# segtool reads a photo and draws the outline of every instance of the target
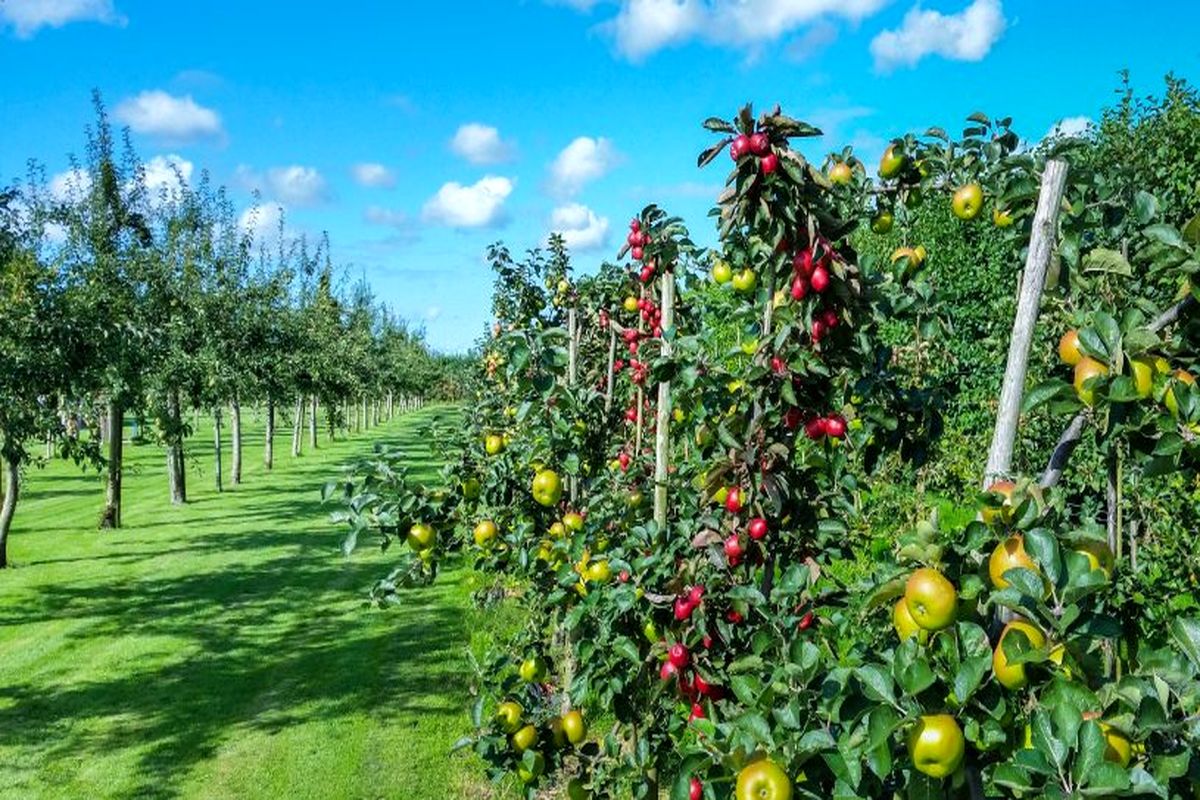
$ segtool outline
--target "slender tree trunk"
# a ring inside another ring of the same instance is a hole
[[[319,404],[317,396],[314,394],[311,398],[311,404],[309,424],[309,433],[310,445],[313,450],[318,449],[318,436],[317,438],[318,422]]]
[[[168,423],[170,430],[167,446],[167,462],[170,502],[175,505],[186,504],[186,481],[180,401],[178,392],[172,391],[168,397]]]
[[[3,491],[3,501],[0,505],[0,569],[7,567],[7,541],[19,494],[19,469],[15,460],[0,459],[3,465],[4,481],[0,487]]]
[[[236,394],[231,401],[231,484],[236,486],[241,484],[242,470],[241,406]]]
[[[665,534],[668,515],[668,485],[670,461],[670,431],[671,410],[670,381],[659,382],[656,413],[655,448],[656,459],[654,495],[654,518],[658,527],[660,541]],[[674,274],[668,270],[661,278],[660,287],[663,331],[674,327]],[[673,350],[671,342],[664,338],[662,342],[662,356],[669,359]]]
[[[107,428],[108,450],[108,467],[106,493],[106,507],[100,524],[101,528],[120,528],[122,523],[121,516],[121,494],[123,450],[123,430],[124,410],[117,400],[110,400],[108,406],[108,423]]]
[[[297,396],[293,427],[292,448],[292,456],[297,457],[302,453],[302,435],[305,411],[304,396],[301,394]]]
[[[220,406],[214,406],[213,411],[214,441],[214,475],[216,491],[219,493],[223,491],[223,477],[222,440],[222,410]]]
[[[275,406],[273,396],[268,395],[267,401],[266,418],[266,427],[264,449],[264,465],[267,470],[273,469],[273,443],[275,432]]]
[[[367,413],[367,398],[365,394],[361,396],[360,406],[362,425],[362,429],[369,429],[369,419]]]

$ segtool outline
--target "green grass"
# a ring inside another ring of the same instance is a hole
[[[418,422],[444,410],[426,409],[367,433],[290,458],[290,430],[280,432],[274,473],[261,467],[261,423],[248,419],[245,483],[219,496],[212,487],[211,448],[203,431],[189,453],[189,505],[177,509],[168,505],[163,452],[152,445],[129,447],[122,530],[102,533],[94,528],[104,498],[100,479],[60,462],[30,473],[10,542],[11,570],[0,571],[0,798],[445,798],[482,795],[486,787],[466,789],[478,765],[446,751],[468,729],[466,648],[487,625],[469,610],[470,571],[446,570],[433,587],[411,592],[403,609],[377,610],[364,607],[365,592],[392,559],[367,546],[348,560],[339,554],[340,537],[319,501],[319,487],[344,461],[367,452],[376,438],[410,448],[414,466],[430,478],[437,468],[417,429]]]

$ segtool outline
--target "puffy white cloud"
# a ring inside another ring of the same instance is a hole
[[[43,27],[59,28],[71,23],[81,21],[93,21],[108,24],[125,25],[126,19],[114,10],[112,0],[3,0],[0,4],[0,20],[13,28],[18,38],[29,38]]]
[[[487,176],[467,187],[457,182],[448,182],[424,205],[423,216],[426,220],[452,227],[465,228],[476,228],[496,225],[503,220],[504,203],[513,191],[514,183],[510,178],[496,176]]]
[[[220,117],[214,110],[198,105],[191,95],[175,96],[161,90],[147,90],[132,98],[128,98],[120,102],[115,109],[115,116],[136,132],[156,137],[167,141],[183,143],[209,138],[222,138],[224,134]]]
[[[551,232],[561,234],[567,246],[572,250],[578,252],[600,249],[607,243],[609,230],[609,218],[598,216],[593,210],[581,204],[572,203],[554,209],[551,218]]]
[[[515,147],[502,139],[497,128],[479,123],[468,123],[460,126],[450,143],[451,150],[472,164],[482,165],[500,163],[512,158]]]
[[[610,141],[605,138],[578,137],[559,153],[550,168],[550,191],[559,196],[567,197],[578,193],[586,183],[599,178],[608,173],[619,161],[620,157]]]
[[[158,195],[164,192],[170,193],[181,187],[181,183],[188,184],[194,171],[194,164],[181,156],[174,154],[154,156],[143,165],[143,181],[148,191],[153,195]]]
[[[62,202],[81,198],[90,191],[92,183],[90,174],[82,168],[74,168],[51,176],[48,187],[50,195],[54,200]]]
[[[393,172],[381,163],[365,162],[352,165],[352,174],[356,182],[362,186],[376,188],[389,188],[395,186],[396,181]]]
[[[439,305],[432,305],[427,307],[424,313],[425,320],[432,322],[441,317],[443,310]]]
[[[235,172],[234,181],[243,188],[264,193],[284,203],[301,206],[312,206],[328,198],[328,188],[325,179],[316,168],[299,165],[295,165],[272,168],[261,174],[246,165],[239,165]]]
[[[1046,133],[1046,138],[1056,137],[1069,138],[1086,136],[1094,126],[1094,122],[1088,116],[1077,116],[1061,119]]]
[[[301,205],[312,205],[325,199],[327,192],[327,185],[324,178],[316,168],[297,165],[269,169],[267,176],[268,183],[277,198],[285,202]]]
[[[244,231],[252,234],[256,242],[278,240],[280,225],[286,218],[286,208],[278,203],[270,202],[249,207],[243,211],[239,218],[239,227]]]
[[[877,69],[885,71],[904,66],[911,67],[928,55],[939,55],[950,60],[965,61],[978,61],[983,59],[1005,31],[1007,23],[999,0],[975,0],[958,14],[944,14],[915,6],[907,12],[899,29],[883,31],[872,40],[870,47]]]
[[[826,24],[819,36],[823,47],[836,32],[828,27],[829,17],[858,21],[879,11],[889,0],[622,0],[617,15],[600,27],[613,38],[617,51],[628,60],[638,61],[661,49],[694,40],[721,46],[752,49],[781,39],[807,26],[819,23]],[[571,4],[583,10],[590,10],[591,5]]]

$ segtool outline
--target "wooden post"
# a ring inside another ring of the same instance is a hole
[[[1010,469],[1031,345],[1048,266],[1054,250],[1059,213],[1065,189],[1068,164],[1052,158],[1045,164],[1027,259],[1022,277],[1021,288],[1000,397],[997,420],[982,483],[985,488],[998,478],[1007,475]]]
[[[571,307],[568,311],[568,332],[569,336],[568,357],[568,386],[573,389],[577,382],[577,369],[579,338],[579,329],[576,309]],[[572,474],[568,479],[568,488],[570,502],[573,508],[578,500],[578,476]]]
[[[654,498],[654,518],[661,538],[667,529],[668,506],[668,480],[670,461],[670,429],[671,401],[669,380],[658,383],[658,393],[656,413],[656,456]],[[674,277],[672,271],[664,271],[660,281],[661,325],[664,334],[672,329],[674,324]],[[673,346],[665,336],[661,341],[661,351],[664,358],[672,356]]]
[[[605,410],[606,414],[610,412],[612,407],[614,391],[614,372],[615,356],[617,341],[617,335],[610,322],[610,339],[607,364],[607,371],[605,397]]]
[[[639,459],[641,455],[641,447],[644,418],[644,387],[639,385],[635,393],[636,413],[635,442],[634,457]],[[645,322],[639,313],[638,329],[639,334],[644,332],[645,326]],[[640,298],[645,299],[647,294],[646,287],[643,283],[640,289]],[[640,336],[639,338],[639,353],[640,351]],[[632,361],[632,353],[630,357]]]

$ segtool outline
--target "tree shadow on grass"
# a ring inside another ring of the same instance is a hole
[[[207,759],[240,730],[276,732],[294,725],[366,712],[386,720],[405,713],[453,718],[463,714],[461,688],[466,680],[460,647],[468,637],[460,611],[435,603],[441,586],[412,595],[413,610],[380,620],[344,601],[378,571],[378,565],[352,565],[341,571],[290,556],[245,569],[231,568],[174,579],[139,580],[124,586],[45,587],[23,614],[6,614],[3,624],[78,616],[96,621],[87,631],[88,638],[172,637],[172,662],[144,669],[134,664],[113,679],[22,682],[0,688],[0,747],[37,750],[42,764],[139,747],[136,797],[173,798],[191,767]]]

